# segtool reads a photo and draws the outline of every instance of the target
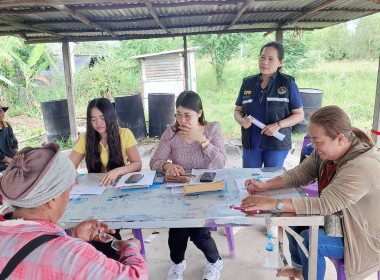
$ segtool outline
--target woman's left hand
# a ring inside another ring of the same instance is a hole
[[[264,135],[272,136],[279,131],[280,127],[281,128],[277,122],[275,123],[269,124],[264,127],[261,131],[261,134],[266,134]]]
[[[269,210],[276,209],[276,205],[278,200],[277,198],[269,198],[264,196],[256,195],[251,195],[246,198],[242,200],[242,202],[241,207],[248,211],[255,210]]]
[[[204,140],[204,138],[203,134],[198,127],[199,126],[192,126],[188,124],[185,126],[179,126],[179,130],[180,129],[178,133],[180,136],[184,137],[193,141],[199,142],[200,140]]]
[[[86,242],[91,241],[100,241],[98,237],[100,231],[102,230],[107,233],[114,234],[116,230],[110,229],[111,228],[107,224],[101,221],[99,221],[95,219],[90,219],[92,220],[87,220],[80,223],[74,227],[72,229],[72,236],[76,238],[80,238]]]
[[[105,187],[110,186],[112,186],[115,182],[117,178],[119,175],[119,173],[117,169],[113,169],[105,174],[104,176],[100,181],[100,185]]]

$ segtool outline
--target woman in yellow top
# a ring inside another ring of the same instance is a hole
[[[70,158],[76,169],[85,157],[88,173],[106,173],[99,183],[103,186],[113,185],[118,176],[141,170],[142,162],[137,147],[137,143],[132,132],[126,128],[120,128],[118,124],[118,120],[116,111],[111,102],[105,98],[98,98],[89,102],[87,109],[87,132],[81,134],[70,155]],[[118,260],[120,256],[111,248],[110,243],[105,243],[93,241],[89,242],[98,250],[102,252],[108,257]],[[116,230],[113,236],[118,239],[121,239],[120,230]]]
[[[87,110],[87,133],[82,133],[69,157],[76,168],[77,168],[85,156],[87,168],[89,173],[106,173],[99,183],[103,186],[113,185],[118,176],[133,172],[140,171],[142,166],[142,161],[137,148],[137,143],[132,132],[128,128],[119,128],[117,114],[111,102],[105,98],[100,98],[90,101]],[[130,162],[127,164],[127,159]]]

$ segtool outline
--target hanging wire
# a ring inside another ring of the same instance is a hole
[[[296,41],[300,42],[302,39],[302,30],[300,26],[295,26],[293,32],[293,37],[294,37]]]

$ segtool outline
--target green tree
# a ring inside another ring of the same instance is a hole
[[[44,54],[46,44],[37,44],[32,47],[29,57],[28,55],[26,62],[25,60],[24,62],[25,56],[14,53],[13,52],[12,56],[17,63],[21,74],[23,78],[21,81],[22,87],[25,93],[25,99],[27,108],[30,102],[29,98],[31,98],[35,106],[39,108],[40,104],[36,100],[33,95],[31,87],[37,85],[33,83],[39,80],[49,86],[49,81],[45,77],[40,75],[41,72],[49,67],[50,63],[48,60],[43,61],[42,58]],[[38,62],[42,60],[42,64]]]
[[[218,35],[214,34],[210,35],[202,35],[192,36],[191,39],[192,44],[199,45],[202,47],[200,53],[209,56],[211,59],[211,63],[215,71],[217,82],[218,87],[220,87],[222,83],[224,70],[226,63],[231,60],[234,53],[238,50],[240,45],[245,39],[245,35],[241,33],[232,33],[230,34],[226,34]]]
[[[357,26],[352,37],[352,44],[354,48],[354,52],[353,57],[356,59],[364,59],[373,58],[375,59],[379,57],[380,53],[380,13],[379,13],[359,19]]]

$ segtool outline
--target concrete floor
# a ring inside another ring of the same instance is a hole
[[[287,279],[285,278],[276,278],[276,269],[266,268],[265,263],[266,228],[262,226],[251,227],[243,228],[236,233],[234,237],[236,249],[236,259],[230,259],[227,241],[222,228],[212,234],[224,263],[224,267],[221,274],[221,280],[225,279],[234,280],[262,279],[266,280],[275,279]],[[145,240],[154,230],[159,232],[156,238],[150,243],[145,243],[146,254],[149,272],[149,279],[154,280],[165,280],[171,264],[167,242],[168,236],[168,229],[157,228],[159,229],[143,229],[143,235]],[[203,271],[207,262],[202,252],[196,248],[193,243],[189,240],[186,255],[187,268],[184,274],[184,280],[197,280],[202,279]],[[236,168],[241,167],[241,152],[239,148],[240,139],[226,139],[225,142],[228,159],[226,168]],[[139,144],[139,149],[143,162],[143,169],[149,170],[149,161],[153,154],[157,144]],[[288,169],[292,168],[298,164],[300,155],[301,143],[294,144],[291,151],[286,158],[284,166]],[[336,280],[336,272],[332,263],[328,259],[325,280]],[[290,259],[286,236],[284,239],[284,254],[290,264]],[[122,237],[126,239],[132,237],[131,230],[121,230]],[[373,280],[377,279],[376,274],[362,280]],[[86,172],[85,166],[81,165],[83,172]]]

